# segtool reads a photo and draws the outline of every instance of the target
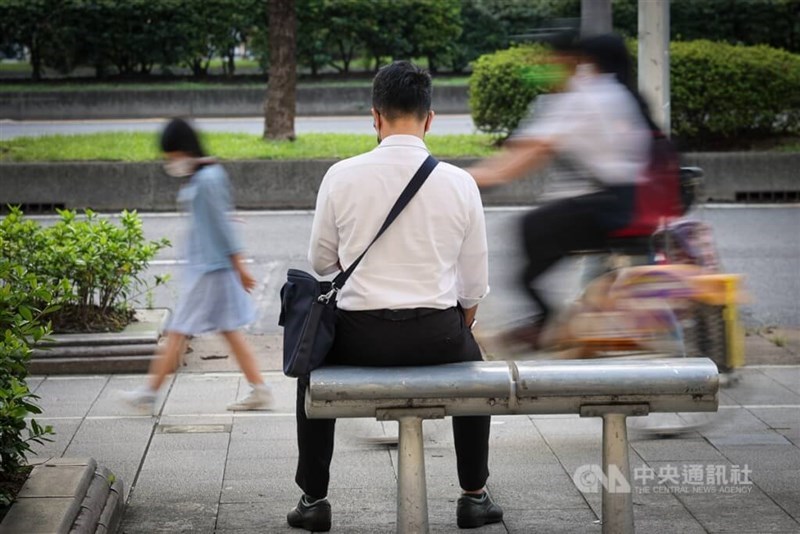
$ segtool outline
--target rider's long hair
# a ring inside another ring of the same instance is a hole
[[[651,129],[657,132],[658,128],[653,121],[647,104],[637,89],[632,75],[633,69],[630,55],[623,39],[617,34],[605,34],[580,39],[576,45],[576,51],[589,61],[601,72],[614,75],[619,83],[627,88],[639,105],[642,115]]]

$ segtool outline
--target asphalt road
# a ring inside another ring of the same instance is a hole
[[[61,121],[20,121],[0,120],[0,140],[24,136],[82,134],[117,131],[130,132],[158,132],[163,125],[165,119],[138,119],[136,120],[83,120]],[[296,134],[301,135],[307,133],[343,133],[374,134],[371,116],[354,116],[298,117],[295,122]],[[263,117],[251,118],[219,118],[197,119],[196,123],[202,131],[231,132],[261,134],[263,130]],[[431,132],[435,134],[472,134],[475,130],[470,115],[464,115],[440,115],[435,117]]]
[[[800,207],[705,206],[693,215],[713,225],[720,255],[726,271],[744,274],[750,302],[742,308],[744,321],[751,326],[781,325],[798,327],[800,320]],[[277,333],[278,293],[289,267],[310,270],[306,258],[312,213],[307,211],[241,212],[236,214],[248,250],[247,255],[250,268],[260,282],[254,294],[260,310],[260,319],[250,330],[255,333]],[[490,256],[490,275],[491,293],[479,309],[479,321],[490,328],[505,325],[529,312],[528,303],[515,282],[522,263],[517,241],[517,222],[523,211],[511,208],[489,208],[486,213]],[[181,237],[185,229],[186,220],[178,214],[143,214],[144,228],[148,238],[169,237],[174,246],[163,251],[152,265],[149,274],[173,273],[172,282],[153,293],[153,305],[174,307],[179,285]],[[567,301],[575,296],[580,260],[568,260],[541,286],[549,291],[550,298]]]

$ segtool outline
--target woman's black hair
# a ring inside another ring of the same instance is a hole
[[[649,126],[654,131],[659,129],[650,115],[648,106],[636,88],[635,82],[632,78],[633,69],[630,55],[623,39],[617,34],[604,34],[583,38],[577,44],[578,52],[593,63],[600,72],[612,74],[616,77],[617,81],[627,88],[638,103],[642,114]]]
[[[164,152],[171,152],[178,151],[185,152],[196,158],[201,158],[206,156],[199,139],[198,135],[188,122],[180,118],[173,118],[166,126],[161,134],[160,143],[161,150]]]

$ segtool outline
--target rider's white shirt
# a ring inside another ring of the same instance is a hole
[[[474,307],[488,292],[488,256],[484,215],[479,191],[472,177],[466,171],[441,161],[409,204],[384,234],[372,247],[340,293],[338,307],[344,310],[397,309],[425,307],[445,309],[459,303],[466,308]],[[358,257],[375,235],[401,192],[429,154],[423,140],[411,135],[394,135],[386,138],[375,150],[339,162],[328,170],[319,189],[308,257],[315,271],[322,276],[338,271],[338,261],[345,269]]]
[[[530,137],[545,139],[552,143],[556,151],[587,171],[587,175],[607,186],[632,184],[637,182],[649,159],[649,149],[652,136],[635,99],[612,75],[589,72],[586,66],[580,66],[571,79],[565,92],[539,96],[534,103],[532,116],[521,125],[514,135],[519,138]]]

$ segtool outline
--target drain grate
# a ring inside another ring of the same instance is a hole
[[[168,434],[193,433],[231,433],[231,424],[225,424],[160,424],[157,428],[157,433]]]
[[[756,203],[760,202],[781,203],[792,203],[800,201],[800,191],[739,191],[741,192],[736,192],[735,197],[736,202],[752,202]]]

